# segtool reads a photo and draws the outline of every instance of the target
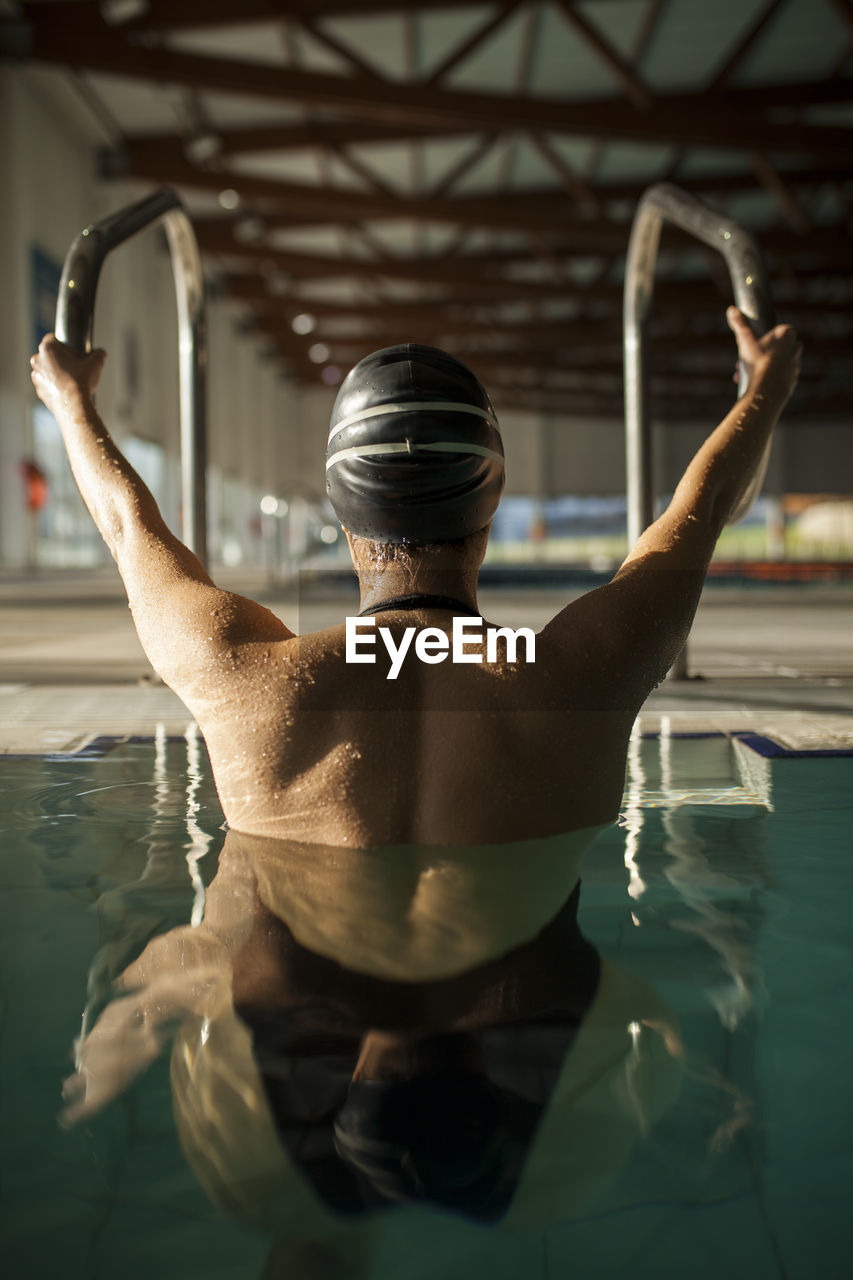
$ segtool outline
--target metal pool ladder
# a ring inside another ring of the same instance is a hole
[[[165,187],[83,229],[72,244],[65,258],[57,302],[55,329],[56,337],[82,354],[91,350],[96,290],[102,265],[108,253],[151,223],[162,219],[169,245],[176,291],[179,332],[180,430],[182,482],[182,539],[204,565],[207,559],[205,470],[206,458],[205,381],[207,349],[204,283],[199,251],[192,225],[180,198],[171,188]]]
[[[624,298],[624,357],[628,542],[630,548],[654,519],[651,424],[648,410],[647,327],[654,287],[654,273],[663,221],[669,221],[721,253],[729,270],[736,304],[751,322],[757,334],[763,334],[775,324],[767,270],[754,236],[736,221],[718,214],[700,201],[672,184],[660,183],[649,188],[639,201],[631,231],[626,264]],[[760,491],[771,450],[769,443],[756,476],[728,523],[734,524],[746,514]],[[685,647],[669,674],[674,678],[687,678],[687,652]],[[747,375],[740,365],[738,397],[747,391]]]

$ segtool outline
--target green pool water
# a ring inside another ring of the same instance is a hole
[[[853,1056],[849,906],[853,889],[853,758],[766,758],[723,737],[634,739],[621,823],[601,833],[586,857],[578,919],[583,933],[609,961],[646,982],[677,1015],[685,1050],[681,1088],[649,1133],[637,1141],[590,1205],[534,1229],[486,1226],[434,1209],[389,1210],[356,1228],[320,1211],[293,1249],[268,1225],[255,1227],[217,1212],[191,1168],[176,1137],[167,1053],[98,1114],[69,1130],[58,1125],[62,1081],[72,1070],[74,1041],[105,1007],[112,979],[154,936],[201,919],[225,833],[206,756],[198,739],[165,740],[121,743],[84,757],[7,759],[0,766],[2,1010],[0,1069],[3,1272],[10,1277],[240,1279],[252,1277],[527,1278],[616,1276],[820,1280],[848,1275],[846,1228],[853,1167],[850,1080]]]

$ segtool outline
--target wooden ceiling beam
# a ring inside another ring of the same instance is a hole
[[[255,262],[259,270],[253,273],[227,273],[226,280],[236,280],[244,298],[258,302],[266,299],[276,306],[264,283],[264,272],[286,273],[298,288],[315,280],[373,278],[380,269],[389,277],[413,282],[429,291],[429,297],[409,302],[383,303],[383,309],[404,318],[411,310],[438,306],[465,314],[472,307],[491,317],[495,309],[513,302],[552,299],[569,301],[589,313],[621,312],[623,292],[620,284],[599,283],[589,287],[552,282],[523,283],[500,278],[496,270],[484,269],[482,260],[472,259],[396,261],[380,265],[359,259],[343,260],[257,249],[242,256],[245,262]],[[707,280],[661,280],[655,284],[654,314],[672,311],[680,315],[706,313],[719,316],[730,299]],[[798,272],[799,297],[788,291],[779,291],[779,311],[793,319],[849,316],[852,310],[853,280],[847,271],[847,296],[802,296],[802,290],[816,274],[812,272]],[[321,299],[315,303],[300,292],[299,309],[307,310],[325,305]],[[349,315],[350,308],[334,303],[335,310]],[[821,273],[838,281],[845,278],[827,270]],[[222,253],[215,245],[202,244],[210,252]],[[358,311],[370,314],[370,308],[359,306]],[[226,256],[237,259],[236,253]]]
[[[296,151],[324,145],[399,141],[404,136],[396,127],[386,130],[342,123],[339,127],[316,121],[313,125],[218,131],[219,158],[242,152],[271,151]],[[120,148],[105,153],[104,166],[106,176],[126,176],[137,168],[142,174],[154,172],[162,165],[169,171],[187,162],[187,142],[170,135],[155,135],[129,137]],[[756,189],[754,171],[738,169],[680,180],[682,188],[697,195],[723,195]],[[572,174],[572,182],[579,182],[599,208],[611,200],[639,199],[648,184],[635,181],[609,181],[592,184]],[[840,184],[850,180],[850,165],[840,167],[802,168],[778,171],[787,188],[811,187],[824,182]],[[433,199],[444,195],[474,163],[479,162],[501,135],[492,133],[483,137],[459,163],[458,170],[439,182],[430,194]],[[542,189],[529,192],[534,199],[554,199],[554,190]],[[530,135],[537,148],[544,140],[541,135]],[[289,225],[294,225],[300,220],[291,218]],[[435,137],[428,132],[418,136]],[[438,136],[451,137],[459,134],[444,134]]]
[[[470,172],[485,158],[495,145],[501,135],[496,133],[484,134],[477,144],[473,147],[437,182],[429,193],[429,198],[435,200],[446,196],[463,177]]]
[[[619,318],[614,314],[611,321],[532,322],[527,324],[501,325],[443,319],[437,308],[408,313],[404,318],[377,307],[375,316],[364,316],[366,323],[357,333],[341,333],[321,320],[312,332],[312,340],[321,340],[332,346],[368,345],[377,349],[400,340],[400,325],[405,326],[406,341],[422,341],[440,347],[451,341],[455,351],[496,359],[525,353],[566,367],[622,369],[622,333]],[[730,373],[735,354],[733,340],[721,330],[709,336],[689,333],[662,335],[652,333],[650,344],[652,367],[665,359],[669,373],[697,372],[718,376]],[[803,373],[805,381],[841,371],[846,374],[850,345],[850,336],[817,339]],[[268,332],[292,330],[291,319],[298,311],[308,309],[291,303],[283,313],[281,309],[256,311],[257,325]]]
[[[403,324],[434,335],[453,335],[456,344],[466,349],[486,351],[489,341],[496,352],[512,342],[519,350],[533,346],[546,350],[556,350],[561,346],[579,350],[621,348],[621,327],[615,319],[602,321],[535,321],[524,323],[486,322],[463,318],[449,319],[443,317],[441,309],[432,307],[411,308],[401,316],[391,303],[387,309],[381,306],[370,309],[368,314],[355,308],[346,318],[359,318],[364,323],[357,334],[337,334],[325,325],[321,315],[316,330],[329,340],[345,342],[387,336]],[[258,313],[265,325],[287,327],[291,321],[278,308]],[[334,312],[325,312],[326,322],[335,318]],[[290,305],[287,314],[296,313],[297,307]]]
[[[779,108],[788,108],[849,102],[853,81],[853,77],[840,76],[816,81],[789,82],[785,84],[761,84],[721,88],[710,95],[706,93],[699,95],[712,105],[719,105],[728,109],[742,109],[761,110]],[[669,101],[673,106],[678,96],[686,104],[694,95],[664,95],[655,101]]]
[[[844,222],[849,233],[853,236],[853,195],[844,185],[843,181],[833,181],[831,184],[844,210]]]
[[[846,26],[849,32],[853,37],[853,3],[849,0],[831,0],[834,8],[840,19]]]
[[[565,189],[581,212],[595,216],[601,216],[602,210],[600,198],[590,185],[577,175],[565,159],[554,147],[545,136],[539,133],[528,133],[528,137],[531,143],[559,177]]]
[[[567,22],[580,36],[583,41],[617,80],[634,106],[645,109],[651,106],[652,96],[632,65],[623,58],[605,38],[599,29],[589,22],[570,0],[556,0],[557,5]]]
[[[253,23],[278,21],[284,18],[303,19],[392,15],[400,15],[401,0],[244,0],[238,5],[232,0],[148,0],[145,12],[122,23],[122,29],[136,32],[151,31],[190,30],[214,26],[245,25]],[[76,25],[79,29],[96,30],[105,28],[99,0],[46,0],[23,4],[24,11],[34,8],[44,11],[46,20]],[[429,0],[427,7],[432,10],[455,10],[460,0]]]
[[[812,225],[791,187],[779,171],[775,169],[766,156],[759,152],[754,154],[752,162],[755,173],[762,185],[775,200],[792,229],[803,237],[813,230]]]
[[[720,88],[727,82],[759,40],[774,17],[787,0],[766,0],[765,4],[749,28],[715,71],[707,87],[709,91]]]
[[[340,163],[369,187],[375,194],[394,199],[395,194],[392,188],[387,184],[374,172],[372,168],[350,153],[344,145],[337,142],[332,141],[325,144],[328,151],[336,156]],[[338,190],[328,186],[327,190]]]
[[[649,0],[647,10],[638,30],[632,50],[632,66],[634,70],[638,70],[659,27],[669,0]]]
[[[515,363],[502,359],[499,363],[466,355],[465,359],[499,405],[500,392],[507,387],[539,387],[555,393],[610,396],[621,406],[622,380],[606,369],[589,376],[582,370],[561,372],[546,365],[538,365],[522,361]],[[723,378],[697,378],[683,375],[679,377],[652,376],[649,383],[652,396],[660,400],[698,401],[715,409],[714,417],[719,420],[731,406],[734,398],[732,385]],[[799,386],[796,400],[812,409],[828,402],[840,404],[842,397],[837,390],[814,384]],[[786,419],[794,405],[793,401],[786,411]]]
[[[406,77],[413,80],[420,73],[422,58],[422,42],[418,17],[418,13],[407,7],[403,14],[404,30],[403,35],[404,51],[403,64]]]
[[[420,305],[430,305],[430,297],[441,294],[442,288],[454,290],[459,297],[480,298],[485,294],[494,302],[572,296],[571,288],[564,283],[549,281],[530,283],[470,274],[464,270],[464,259],[456,260],[443,271],[438,261],[432,261],[431,267],[411,268],[401,259],[377,261],[354,258],[330,259],[316,255],[296,254],[248,246],[244,250],[213,248],[200,237],[202,251],[214,252],[223,257],[253,259],[258,265],[291,277],[295,281],[338,279],[361,279],[374,280],[378,277],[421,284],[431,295],[420,300]],[[305,309],[311,304],[305,299]]]
[[[712,75],[706,87],[706,93],[718,92],[727,88],[732,75],[760,36],[783,0],[766,0],[764,7],[749,29],[724,61]],[[690,150],[689,146],[681,146],[672,158],[665,179],[669,181],[673,180]]]
[[[748,170],[739,170],[677,179],[683,189],[698,195],[726,195],[755,189],[755,174]],[[803,168],[780,170],[786,184],[789,188],[812,187],[825,181],[850,181],[851,173],[849,164],[847,167]],[[648,183],[624,182],[595,183],[592,189],[601,201],[628,199],[639,199]]]
[[[572,295],[582,309],[591,304],[595,309],[595,318],[582,320],[506,319],[502,312],[508,301],[504,298],[454,297],[452,293],[437,301],[387,301],[380,304],[342,303],[301,295],[298,278],[286,297],[271,295],[260,272],[241,273],[230,273],[221,278],[221,288],[233,299],[252,304],[254,310],[279,317],[281,323],[289,322],[295,314],[306,311],[326,320],[341,318],[361,321],[364,332],[371,333],[417,324],[433,327],[433,331],[476,335],[526,333],[533,336],[557,333],[567,340],[583,341],[586,336],[591,343],[621,342],[621,288],[610,284]],[[689,308],[692,317],[707,315],[722,324],[724,299],[708,285],[691,282],[661,282],[656,289],[652,327],[681,315]],[[779,313],[810,330],[819,330],[822,319],[853,314],[852,304],[840,301],[831,304],[819,299],[781,299]],[[722,331],[717,336],[686,333],[678,340],[688,348],[695,342],[713,353],[731,341]],[[655,352],[668,350],[667,341],[654,336]],[[849,349],[845,338],[833,338],[840,351]],[[809,360],[817,358],[818,352],[810,349]]]
[[[515,96],[528,95],[531,90],[534,68],[539,51],[542,27],[542,18],[544,6],[540,4],[531,4],[527,8],[515,51],[515,66],[511,84],[511,91]]]
[[[569,228],[579,252],[625,251],[628,229],[624,224],[604,222],[598,224],[576,219],[574,205],[560,193],[550,192],[547,203],[535,198],[521,201],[515,196],[497,201],[485,196],[447,198],[399,196],[390,192],[365,192],[284,182],[237,173],[232,170],[201,170],[185,161],[179,164],[166,162],[138,164],[124,174],[153,182],[218,193],[227,187],[236,190],[243,202],[256,206],[256,213],[272,215],[277,207],[283,210],[289,227],[300,217],[313,226],[321,224],[345,225],[366,220],[410,220],[525,232],[567,233]],[[268,217],[269,226],[275,226],[274,216]]]
[[[576,419],[621,421],[624,416],[624,403],[617,397],[561,393],[546,389],[517,387],[491,390],[499,418],[510,412],[536,412],[552,419],[557,425],[562,420]],[[705,426],[714,425],[725,410],[725,404],[716,400],[686,400],[682,397],[669,399],[651,396],[651,416],[653,421],[674,429],[696,424]],[[849,408],[839,396],[819,402],[793,404],[786,409],[785,422],[806,431],[814,421],[848,421]]]
[[[486,21],[464,40],[426,77],[420,81],[424,86],[434,86],[440,83],[450,72],[467,59],[496,31],[500,28],[519,7],[521,0],[506,0],[496,10],[488,16]]]
[[[275,200],[287,207],[289,220],[301,213],[311,225],[357,223],[366,220],[407,220],[520,231],[527,235],[546,232],[559,239],[548,247],[562,256],[588,256],[626,252],[629,223],[578,219],[564,197],[507,196],[498,201],[478,196],[447,199],[422,199],[300,186],[220,174],[185,173],[160,167],[146,176],[153,180],[217,191],[232,184],[245,200]],[[764,252],[803,263],[825,263],[828,270],[848,268],[853,260],[853,240],[845,224],[823,226],[810,237],[780,227],[761,230],[759,237]],[[264,245],[243,246],[234,235],[237,219],[197,219],[199,234],[208,237],[207,247],[223,252],[263,254]],[[674,251],[695,250],[695,241],[685,233],[667,227],[667,246]],[[500,255],[490,253],[485,256],[496,262]]]
[[[561,252],[590,255],[625,252],[629,228],[627,223],[578,219],[573,204],[561,193],[551,191],[504,195],[499,201],[481,195],[449,198],[399,196],[394,193],[377,191],[370,193],[292,183],[240,174],[227,170],[203,170],[184,162],[135,164],[132,175],[151,181],[219,193],[224,187],[233,187],[244,201],[266,217],[268,227],[276,227],[275,209],[283,209],[286,227],[297,226],[300,218],[314,227],[319,224],[346,225],[370,219],[415,221],[519,231],[526,234],[547,233],[563,237]],[[774,228],[760,233],[765,250],[799,258],[826,259],[829,265],[841,266],[848,263],[853,252],[853,242],[845,228],[821,227],[820,237],[805,237]],[[687,236],[667,231],[672,247],[693,245]],[[243,253],[245,247],[236,242],[220,247]],[[214,220],[222,233],[226,232],[229,224],[224,220]],[[199,219],[202,228],[209,224]]]
[[[405,341],[422,342],[451,351],[471,367],[490,368],[493,375],[509,376],[511,370],[534,368],[543,376],[550,376],[564,385],[579,385],[592,389],[598,385],[621,384],[623,372],[621,353],[600,352],[588,347],[582,352],[566,347],[509,347],[499,350],[475,348],[456,337],[447,337],[438,342],[432,333],[421,333],[413,329],[406,332]],[[732,344],[719,354],[716,362],[703,365],[694,362],[674,363],[669,358],[665,368],[653,362],[649,374],[652,386],[678,387],[687,394],[701,394],[705,391],[725,397],[733,386],[731,371],[737,354]],[[301,340],[307,344],[322,342],[330,350],[330,362],[350,367],[372,351],[395,345],[402,339],[399,331],[344,338],[315,333]],[[838,353],[837,360],[818,369],[805,368],[799,384],[811,393],[824,387],[828,381],[845,386],[844,353]],[[252,328],[272,338],[283,336],[289,340],[294,337],[292,329],[260,318]]]
[[[412,323],[447,324],[451,329],[463,331],[470,328],[489,333],[521,326],[519,321],[507,321],[501,314],[501,309],[514,302],[514,297],[486,296],[455,296],[452,292],[433,300],[389,300],[374,304],[330,301],[326,298],[312,298],[299,289],[303,281],[294,276],[292,290],[284,297],[274,295],[266,287],[264,274],[260,272],[229,272],[219,277],[219,286],[232,298],[252,304],[254,310],[268,310],[271,314],[290,315],[306,311],[320,317],[333,318],[360,319],[368,331]],[[485,290],[488,285],[478,284],[478,288]],[[445,283],[449,289],[452,282],[448,279]]]
[[[102,35],[87,35],[72,28],[54,29],[39,19],[37,6],[26,11],[30,17],[28,58],[69,65],[155,83],[181,84],[191,88],[304,104],[373,120],[420,126],[454,124],[462,130],[529,129],[618,141],[679,142],[696,146],[809,154],[810,159],[842,163],[849,155],[851,130],[843,127],[778,122],[728,109],[710,95],[690,95],[691,111],[676,113],[664,97],[642,112],[632,103],[608,100],[591,106],[558,99],[465,92],[372,80],[365,76],[340,76],[176,52],[133,44],[115,31]]]
[[[231,0],[148,0],[145,11],[121,23],[122,28],[133,31],[163,31],[270,22],[292,17],[322,18],[399,15],[402,0],[243,0],[238,6]],[[51,19],[87,28],[104,26],[100,0],[28,0],[23,0],[22,9],[39,8]],[[460,0],[422,0],[421,7],[436,11],[458,9]],[[839,8],[850,0],[832,0]]]
[[[223,128],[218,130],[222,155],[249,152],[301,150],[333,138],[342,143],[373,143],[406,141],[414,133],[425,139],[441,139],[476,130],[450,122],[442,125],[392,122],[386,123],[345,119],[332,121],[315,120],[304,124],[264,125],[253,127]],[[787,107],[853,102],[853,78],[776,86],[758,86],[727,91],[723,94],[713,96],[712,101],[721,100],[728,110],[758,110]],[[129,138],[130,146],[142,152],[176,145],[173,133],[135,134]],[[657,99],[677,112],[689,111],[696,99],[694,95],[670,94]],[[581,101],[573,105],[593,110],[601,104],[601,99],[588,103]]]
[[[303,124],[271,125],[243,128],[219,128],[215,130],[219,146],[219,158],[247,153],[287,153],[313,149],[317,146],[335,143],[341,145],[408,142],[412,137],[432,140],[459,137],[460,131],[454,128],[437,129],[412,127],[404,129],[398,125],[371,124],[367,122],[337,121],[314,119]],[[129,155],[144,161],[154,157],[173,161],[185,156],[185,143],[172,134],[157,133],[148,135],[132,135],[127,140]]]
[[[557,418],[588,417],[622,420],[624,416],[624,401],[618,386],[595,390],[580,384],[558,386],[543,378],[542,371],[529,366],[507,371],[502,367],[474,362],[472,369],[487,387],[500,418],[510,410],[539,410]],[[653,388],[650,395],[652,421],[675,425],[698,422],[711,427],[723,417],[732,402],[724,388],[718,393],[662,384]],[[806,430],[812,422],[838,418],[849,421],[849,400],[835,392],[802,394],[802,389],[786,409],[785,422]],[[307,375],[298,373],[300,384],[307,388],[316,388],[320,383],[319,367],[308,365]],[[299,362],[302,370],[307,367],[304,360]]]
[[[804,264],[804,270],[814,270],[824,264],[823,269],[834,275],[849,272],[853,259],[853,239],[843,220],[836,223],[815,225],[813,233],[805,237],[784,227],[770,227],[757,230],[756,235],[762,250],[771,257],[795,257]],[[559,256],[587,257],[613,250],[624,252],[630,227],[628,222],[603,221],[592,223],[572,217],[559,217],[559,206],[554,205],[553,234],[549,249]],[[487,263],[494,267],[516,261],[524,261],[530,256],[522,251],[489,249],[467,255],[464,261]],[[668,224],[664,230],[664,246],[667,252],[694,252],[698,246],[695,238]],[[527,199],[534,193],[529,193],[517,205],[511,196],[502,197],[507,218],[515,211],[518,215],[518,228],[523,229]],[[456,221],[468,222],[468,197],[458,197],[448,202],[456,212]],[[546,221],[547,202],[543,193],[539,193],[538,204],[542,207],[542,223]],[[471,201],[470,210],[479,213],[479,199]],[[816,265],[806,268],[807,259],[816,260]]]
[[[299,26],[316,42],[330,50],[359,74],[369,80],[387,81],[389,77],[381,75],[375,67],[362,58],[344,42],[338,40],[319,25],[315,15],[299,14],[296,19]]]
[[[757,239],[766,257],[775,293],[782,298],[797,298],[799,285],[817,279],[844,281],[849,296],[853,282],[853,231],[846,217],[836,225],[816,227],[807,237],[783,227],[762,230]],[[529,263],[530,254],[521,249],[509,251],[490,250],[470,253],[462,259],[471,270],[479,264],[488,268],[490,277],[500,273],[511,276],[511,263]],[[724,267],[721,272],[712,272],[683,281],[685,289],[709,290],[719,302],[729,298],[731,287],[729,276]],[[702,253],[703,247],[685,234],[667,226],[665,246],[668,255]],[[597,256],[590,250],[573,248],[569,238],[550,243],[550,251],[559,259],[577,257],[586,261]],[[612,287],[605,280],[597,282],[585,277],[575,290],[587,296],[593,296]],[[659,275],[655,288],[655,299],[661,286],[673,283],[672,274]],[[713,267],[722,260],[708,249],[709,265]],[[835,293],[824,289],[828,307],[832,308]]]

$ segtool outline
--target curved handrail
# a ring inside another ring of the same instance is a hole
[[[96,289],[103,262],[110,251],[150,224],[162,218],[170,249],[176,292],[179,329],[180,428],[182,479],[182,534],[185,544],[206,564],[206,462],[205,379],[207,355],[204,283],[199,251],[193,227],[178,195],[170,188],[165,187],[85,228],[74,240],[65,259],[57,302],[55,327],[56,337],[81,353],[91,350]]]
[[[652,486],[651,447],[645,360],[646,326],[653,293],[655,267],[661,228],[666,219],[720,252],[725,259],[732,281],[735,302],[760,335],[773,326],[774,320],[767,270],[754,236],[737,222],[721,215],[672,184],[662,183],[649,187],[638,204],[631,232],[626,265],[624,301],[624,360],[626,432],[626,456],[629,547],[633,545],[654,518],[654,495]],[[734,523],[745,515],[760,491],[769,458],[769,443],[757,473],[728,522]],[[741,364],[738,396],[747,390],[747,377]]]

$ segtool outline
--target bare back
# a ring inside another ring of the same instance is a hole
[[[251,833],[275,835],[300,841],[344,845],[494,843],[550,835],[600,824],[615,818],[622,794],[627,743],[636,708],[620,699],[605,659],[590,663],[588,637],[538,636],[534,662],[426,665],[414,658],[404,663],[396,680],[387,680],[387,664],[353,665],[345,661],[344,626],[270,643],[250,643],[211,671],[208,683],[187,700],[205,736],[225,813],[232,826]],[[449,633],[451,620],[446,611],[382,615],[382,623],[398,638],[405,626],[437,626]]]

